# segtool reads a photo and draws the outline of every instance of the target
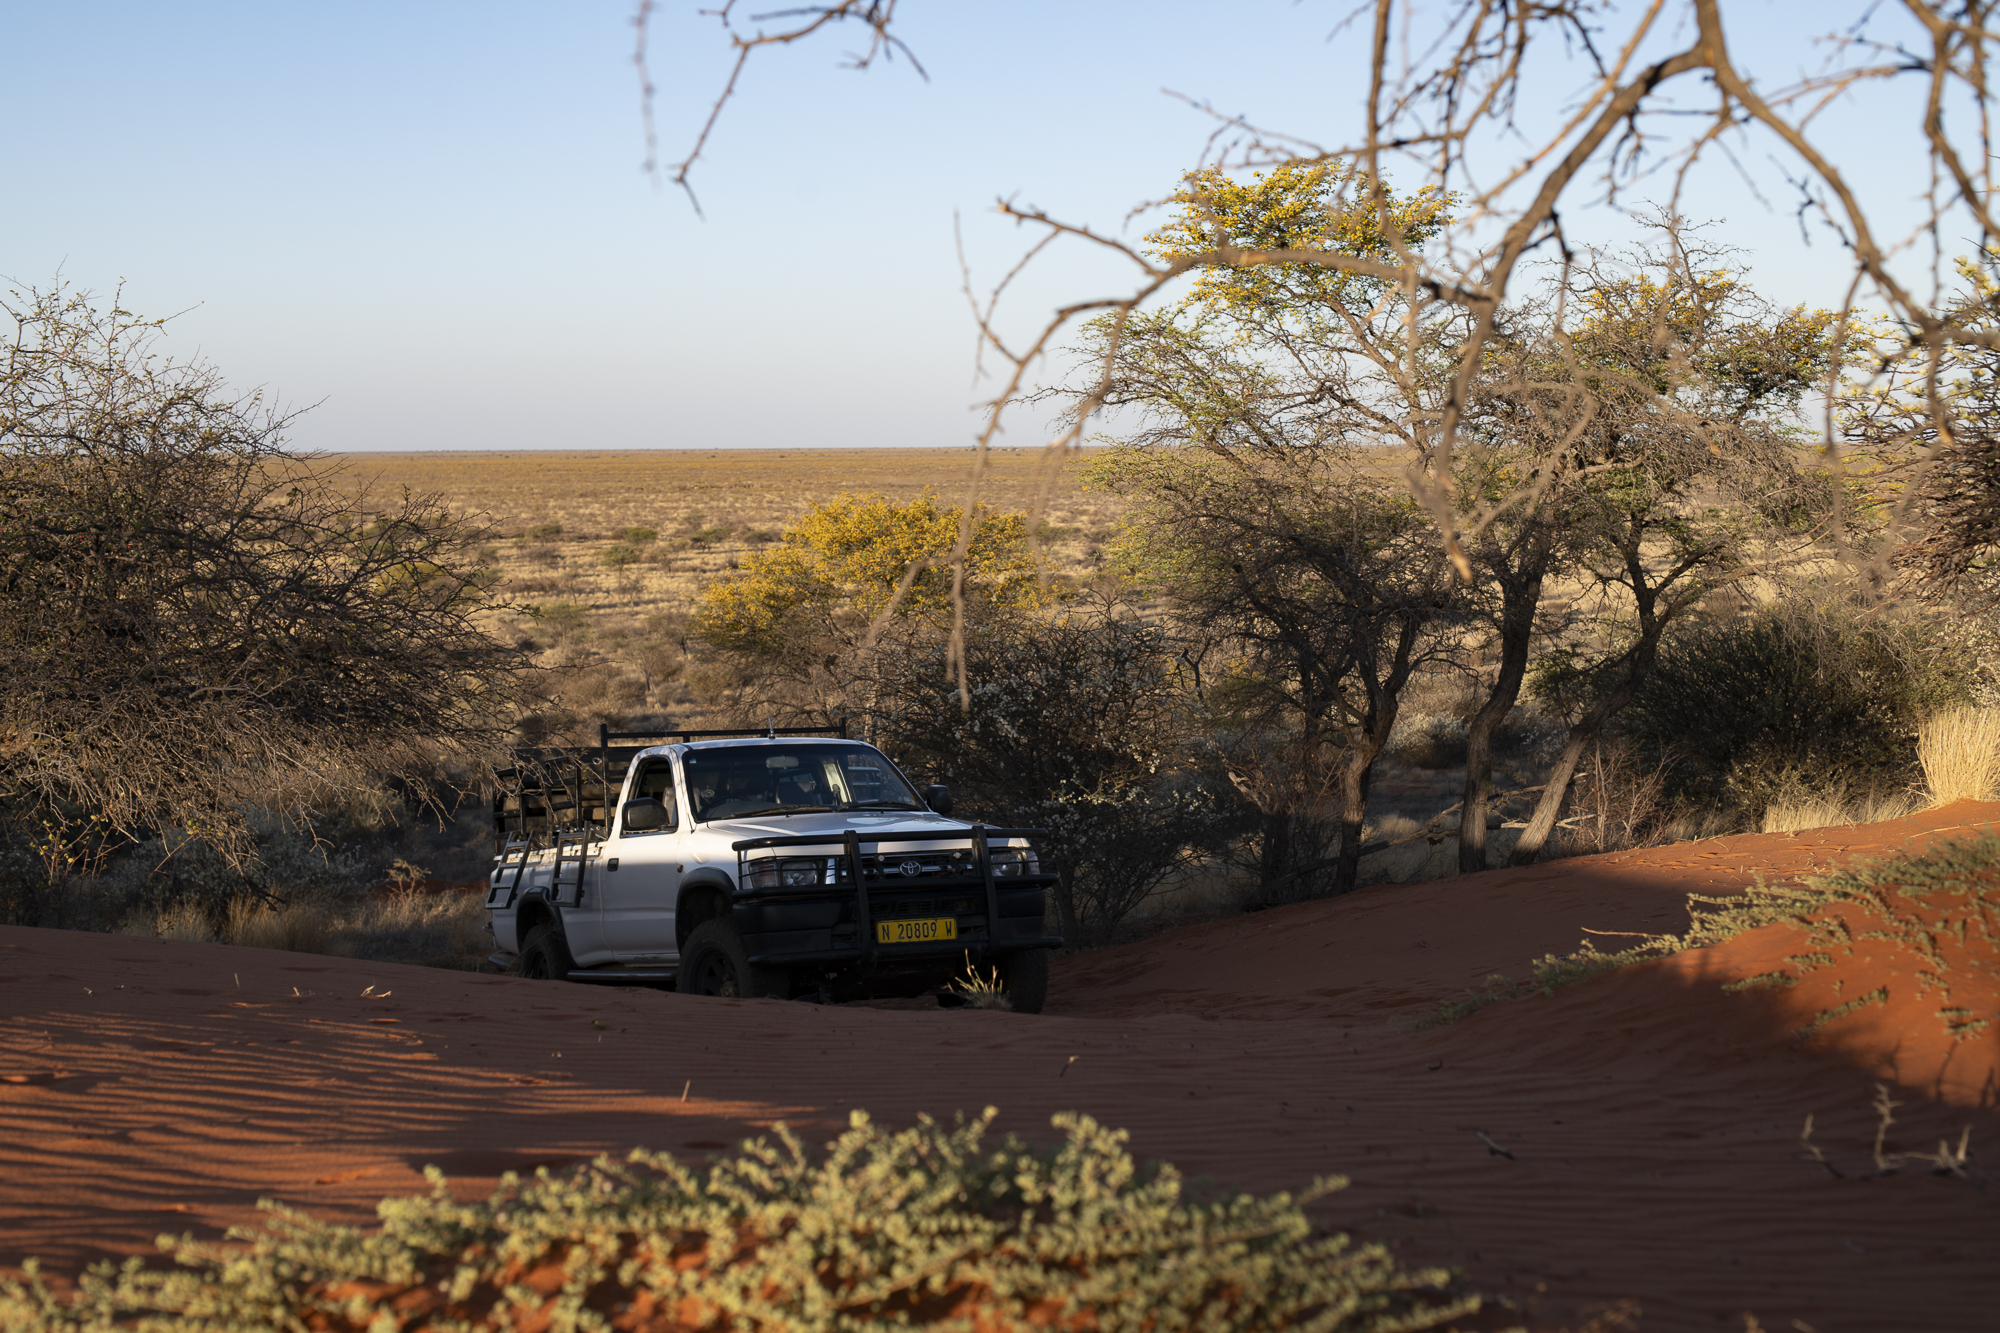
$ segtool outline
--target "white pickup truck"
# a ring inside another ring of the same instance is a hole
[[[882,751],[858,740],[766,730],[762,732],[685,732],[672,744],[615,745],[659,736],[602,731],[597,750],[524,752],[514,768],[500,771],[494,806],[500,848],[486,898],[497,947],[491,964],[529,978],[674,986],[684,993],[741,997],[877,998],[934,994],[952,1003],[954,979],[973,974],[1000,987],[1018,1012],[1039,1012],[1046,996],[1050,950],[1063,942],[1044,931],[1045,889],[1055,881],[1039,864],[1031,830],[989,828],[950,819],[950,794],[940,786],[919,793]]]

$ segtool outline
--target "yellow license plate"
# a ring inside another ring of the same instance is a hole
[[[877,943],[890,944],[921,942],[948,941],[957,939],[956,922],[953,917],[878,921],[875,926]]]

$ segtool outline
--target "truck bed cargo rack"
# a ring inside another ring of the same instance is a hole
[[[802,736],[848,736],[844,720],[834,726],[721,729],[654,729],[643,731],[615,731],[600,723],[598,745],[516,748],[511,765],[491,769],[494,785],[492,808],[497,859],[514,872],[512,882],[517,888],[521,870],[510,858],[516,848],[525,846],[524,858],[553,845],[564,835],[588,832],[598,840],[608,836],[614,812],[612,808],[636,752],[660,743],[735,738]]]

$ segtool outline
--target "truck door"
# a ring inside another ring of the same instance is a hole
[[[675,957],[674,913],[680,875],[678,868],[682,836],[678,824],[678,803],[671,761],[665,755],[643,761],[628,786],[624,802],[647,798],[661,801],[673,819],[667,828],[633,832],[625,829],[622,803],[617,835],[604,847],[598,875],[606,946],[617,961],[662,961]]]

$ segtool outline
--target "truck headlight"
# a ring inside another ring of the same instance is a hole
[[[807,859],[786,859],[782,860],[768,860],[757,863],[748,871],[749,888],[766,889],[813,886],[820,882],[820,870],[818,861]]]
[[[995,878],[1039,874],[1039,862],[1037,853],[1031,848],[994,848],[988,852]]]

